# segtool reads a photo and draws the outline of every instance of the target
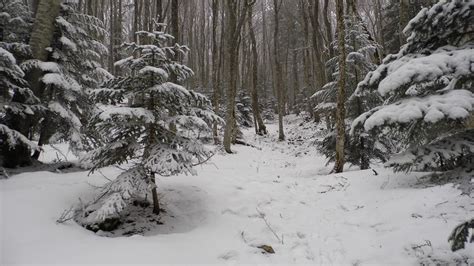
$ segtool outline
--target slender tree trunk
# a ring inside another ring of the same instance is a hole
[[[217,42],[217,30],[219,19],[219,0],[212,0],[212,74],[213,96],[213,101],[214,111],[216,114],[219,112],[220,90],[220,83],[218,79],[220,70],[219,67],[219,48]],[[215,144],[219,144],[218,127],[217,121],[213,121],[213,136]]]
[[[403,30],[407,25],[410,19],[410,15],[409,11],[410,5],[409,0],[400,0],[400,4],[399,15],[400,19],[399,20],[399,37],[400,45],[402,45],[407,42],[406,41],[406,37],[403,33]]]
[[[312,34],[313,56],[314,60],[316,84],[317,89],[322,88],[326,83],[326,71],[324,63],[324,59],[322,45],[321,41],[322,37],[320,30],[319,17],[319,0],[312,0],[310,5],[312,12],[309,12],[309,15],[313,31]]]
[[[59,0],[40,0],[37,8],[35,21],[30,40],[30,45],[33,57],[41,61],[47,61],[48,59],[49,53],[46,48],[50,46],[53,40],[55,28],[54,22],[59,14],[61,1]],[[37,97],[41,99],[43,98],[44,88],[42,85],[40,79],[43,72],[39,69],[33,69],[27,76],[31,88]],[[46,119],[45,119],[41,125],[40,141],[39,146],[47,143],[47,139],[50,134],[46,134],[51,132],[49,124]],[[40,155],[40,151],[38,150],[33,153],[33,159],[38,159]]]
[[[150,176],[151,182],[155,185],[152,190],[153,209],[153,213],[159,215],[161,210],[160,207],[158,195],[157,191],[155,174],[153,173],[151,173]]]
[[[156,11],[155,15],[157,18],[157,22],[159,23],[163,23],[164,21],[163,11],[163,7],[162,0],[156,0]]]
[[[329,4],[329,0],[325,0],[323,9],[324,17],[323,15],[326,32],[327,41],[327,45],[329,52],[329,58],[333,58],[335,53],[334,54],[333,43],[333,37],[332,28],[330,20]]]
[[[237,128],[235,116],[235,100],[237,89],[237,77],[239,69],[239,50],[241,38],[241,29],[244,22],[248,6],[249,8],[248,1],[245,1],[244,8],[240,8],[240,1],[236,0],[225,0],[226,14],[225,12],[226,20],[226,51],[228,55],[228,83],[226,124],[224,134],[224,138],[223,142],[225,151],[228,153],[232,153],[231,148],[231,143]]]
[[[249,8],[248,22],[248,26],[250,34],[250,38],[252,54],[252,59],[251,63],[252,67],[251,97],[252,103],[252,108],[254,116],[254,120],[256,127],[255,129],[257,134],[262,135],[268,134],[260,113],[260,109],[258,97],[258,91],[257,87],[258,83],[258,58],[257,45],[256,41],[255,32],[252,24],[253,14],[253,8]]]
[[[279,33],[279,13],[281,6],[281,1],[273,0],[274,10],[274,52],[275,74],[275,83],[277,95],[278,107],[278,112],[279,134],[279,140],[282,141],[285,139],[283,124],[284,100],[283,86],[282,75],[282,69],[280,61]]]
[[[226,40],[227,38],[226,47],[226,51],[228,55],[228,82],[226,123],[223,142],[226,153],[232,153],[231,146],[232,138],[234,134],[235,126],[235,101],[237,86],[238,57],[239,48],[236,40],[237,31],[236,27],[237,23],[237,1],[233,0],[226,0],[226,25],[227,31]]]
[[[345,161],[344,153],[345,137],[345,97],[346,75],[346,60],[345,37],[344,12],[344,4],[343,0],[337,0],[336,5],[337,20],[338,38],[339,66],[339,75],[338,92],[337,99],[336,122],[336,128],[337,132],[336,139],[336,160],[334,170],[334,172],[339,173],[343,172],[344,165]]]
[[[386,52],[386,45],[383,31],[384,31],[383,23],[382,22],[382,18],[383,14],[382,13],[382,9],[381,0],[376,0],[376,8],[375,13],[376,19],[377,29],[378,34],[375,34],[375,36],[378,36],[378,42],[381,44],[382,48],[378,49],[379,55],[379,59],[380,59],[378,63],[380,64]]]

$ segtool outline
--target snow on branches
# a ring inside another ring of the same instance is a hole
[[[402,153],[393,157],[388,164],[396,170],[408,170],[416,169],[445,171],[460,167],[466,167],[472,163],[473,151],[469,134],[472,134],[474,110],[474,45],[472,37],[474,14],[474,5],[473,1],[451,0],[442,0],[429,9],[425,8],[410,22],[404,32],[410,36],[398,54],[387,56],[376,70],[370,72],[358,86],[355,94],[361,97],[380,97],[384,102],[360,115],[352,124],[351,133],[357,135],[365,131],[387,137],[387,128],[390,128],[389,135],[397,141]]]

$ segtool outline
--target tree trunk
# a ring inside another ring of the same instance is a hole
[[[334,54],[333,43],[333,37],[332,28],[330,20],[329,4],[329,0],[325,0],[323,9],[324,17],[323,15],[326,32],[327,41],[327,45],[329,52],[329,58],[333,58],[335,53]]]
[[[399,37],[400,45],[402,45],[407,42],[406,41],[406,37],[403,33],[403,30],[407,25],[410,19],[410,14],[409,10],[410,6],[409,0],[400,0],[399,17]]]
[[[279,137],[279,141],[283,141],[285,138],[283,126],[284,98],[283,89],[282,72],[280,60],[279,35],[279,11],[281,7],[281,0],[278,4],[278,0],[273,0],[274,10],[274,52],[275,74],[275,83],[277,96],[278,108]]]
[[[313,55],[314,60],[316,84],[317,89],[322,88],[326,83],[326,71],[324,63],[324,59],[322,45],[321,41],[322,37],[320,30],[319,17],[319,0],[314,0],[310,2],[311,4],[311,8],[312,12],[309,12],[309,15],[313,31],[312,37]]]
[[[255,32],[252,24],[253,14],[253,9],[249,8],[248,22],[248,26],[250,34],[250,38],[252,53],[252,63],[251,61],[252,69],[251,96],[252,104],[252,108],[254,116],[254,120],[256,128],[255,129],[257,134],[262,135],[266,135],[267,133],[266,127],[261,116],[259,103],[258,96],[258,91],[257,87],[258,83],[258,58],[257,45],[256,41]]]
[[[228,58],[228,80],[227,103],[226,123],[223,142],[226,153],[232,153],[231,147],[232,137],[234,135],[235,125],[235,101],[237,86],[238,57],[239,47],[236,41],[237,29],[236,30],[237,20],[237,1],[233,0],[226,0],[226,23],[227,33],[226,38],[227,40],[226,47]]]
[[[224,138],[223,142],[225,151],[232,154],[231,147],[232,138],[235,136],[236,128],[237,128],[235,116],[235,100],[237,89],[237,77],[239,69],[239,50],[241,38],[241,29],[244,22],[247,10],[249,6],[247,1],[245,1],[243,10],[240,7],[240,1],[236,0],[227,0],[225,5],[226,9],[226,48],[228,56],[228,83],[226,124],[224,134]]]
[[[61,1],[59,0],[40,0],[37,7],[36,15],[30,40],[30,45],[33,57],[41,61],[48,61],[49,52],[45,48],[50,47],[53,40],[55,28],[54,22],[59,14]],[[40,80],[43,72],[39,69],[33,69],[27,76],[31,88],[37,97],[41,99],[43,98],[44,88]],[[42,124],[40,140],[40,146],[47,142],[47,137],[45,134],[49,126],[45,119]],[[38,159],[40,154],[39,149],[33,153],[33,159]]]
[[[212,74],[213,96],[213,102],[214,112],[217,114],[219,111],[220,92],[219,71],[219,48],[217,42],[217,28],[219,21],[219,0],[212,0]],[[213,135],[215,145],[219,144],[218,127],[217,121],[213,121]]]
[[[344,165],[345,161],[344,153],[345,137],[345,100],[346,66],[345,32],[344,17],[344,5],[343,0],[337,0],[336,5],[338,37],[339,65],[339,75],[338,92],[337,99],[336,122],[336,128],[337,132],[336,139],[336,154],[334,172],[339,173],[343,172]]]
[[[156,184],[155,174],[153,173],[151,173],[150,176],[151,182],[155,185],[152,190],[153,209],[153,213],[158,215],[159,213],[160,215],[160,206],[159,201]]]

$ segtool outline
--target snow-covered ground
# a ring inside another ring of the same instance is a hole
[[[84,229],[72,221],[61,224],[54,223],[64,210],[77,203],[79,198],[86,201],[95,195],[95,187],[107,181],[102,175],[112,178],[122,171],[116,168],[108,168],[89,176],[87,172],[56,173],[44,172],[22,173],[0,181],[0,265],[17,264],[114,264],[169,263],[236,264],[246,263],[273,264],[394,264],[407,265],[440,261],[474,262],[474,244],[467,245],[467,249],[454,253],[450,252],[447,238],[454,226],[468,219],[474,211],[474,200],[450,185],[425,187],[416,184],[423,173],[402,174],[376,166],[377,176],[372,170],[360,171],[352,168],[341,174],[330,174],[324,158],[316,152],[310,141],[315,129],[299,127],[300,120],[287,123],[288,137],[291,141],[276,142],[277,125],[269,125],[270,137],[255,137],[252,130],[245,131],[246,139],[262,149],[234,145],[235,155],[218,154],[208,164],[198,168],[198,175],[159,178],[158,185],[162,203],[167,212],[162,218],[163,225],[144,236],[117,237],[113,238],[102,237]],[[65,159],[55,149],[49,148],[43,160]],[[260,245],[271,245],[276,254],[263,254]]]

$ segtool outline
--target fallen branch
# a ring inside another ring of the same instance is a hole
[[[244,140],[235,140],[235,142],[233,143],[237,144],[251,147],[255,148],[259,150],[262,150],[262,148],[258,147],[243,141]]]
[[[259,207],[256,207],[256,210],[259,215],[259,219],[260,217],[265,223],[267,227],[273,234],[277,239],[279,242],[283,244],[283,242],[282,240],[275,231],[270,225],[267,220],[266,217],[266,215],[257,208]]]
[[[74,207],[72,206],[68,209],[64,210],[60,217],[56,220],[56,223],[61,224],[66,222],[72,219],[73,219],[74,215]]]

